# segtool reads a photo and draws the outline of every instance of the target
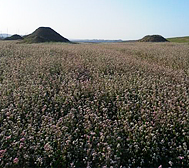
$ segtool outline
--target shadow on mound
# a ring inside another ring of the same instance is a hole
[[[141,42],[167,42],[169,41],[160,35],[148,35],[144,37],[141,39],[137,41]]]
[[[69,40],[63,37],[55,31],[49,27],[40,27],[37,29],[31,34],[24,37],[24,42],[27,43],[36,43],[51,42],[70,42]]]
[[[24,38],[19,35],[15,34],[16,35],[13,35],[4,39],[5,40],[22,40]]]

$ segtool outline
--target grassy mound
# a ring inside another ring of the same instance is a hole
[[[29,43],[34,43],[49,42],[70,42],[69,40],[63,37],[55,31],[49,27],[39,27],[39,28],[35,30],[32,34],[29,35],[24,37],[24,42]]]
[[[13,35],[4,39],[5,40],[22,40],[24,38],[19,35],[15,34],[16,35]]]
[[[189,43],[189,36],[184,36],[186,37],[180,37],[170,38],[166,39],[169,40],[171,42],[184,43]]]
[[[168,40],[163,37],[159,35],[148,35],[139,40],[139,42],[168,42]]]

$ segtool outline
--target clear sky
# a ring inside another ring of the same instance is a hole
[[[41,26],[47,26],[52,28],[63,36],[69,39],[121,39],[125,40],[134,39],[138,39],[148,34],[159,34],[165,37],[185,36],[189,36],[189,0],[0,0],[0,33],[19,34],[23,35],[31,33],[37,28]]]

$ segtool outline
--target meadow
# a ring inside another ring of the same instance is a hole
[[[188,43],[189,45],[189,36],[183,36],[185,37],[180,37],[170,38],[166,39],[169,40],[170,42],[183,43]]]
[[[0,167],[81,167],[93,168],[102,167],[112,168],[117,167],[189,167],[189,98],[189,45],[173,43],[137,43],[66,44],[56,43],[34,44],[20,44],[16,42],[10,42],[0,41]]]

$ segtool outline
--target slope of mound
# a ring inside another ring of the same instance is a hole
[[[148,35],[139,40],[139,42],[168,42],[168,40],[167,40],[163,37],[159,35]]]
[[[39,27],[39,28],[35,30],[32,34],[29,35],[24,37],[24,41],[28,43],[34,43],[49,42],[70,42],[69,40],[63,37],[55,31],[49,27]]]
[[[15,34],[16,35],[13,35],[4,39],[5,40],[22,40],[24,38],[19,35]]]
[[[171,42],[184,43],[189,43],[189,36],[184,36],[186,37],[179,37],[171,38],[167,38],[167,40],[169,40]]]

